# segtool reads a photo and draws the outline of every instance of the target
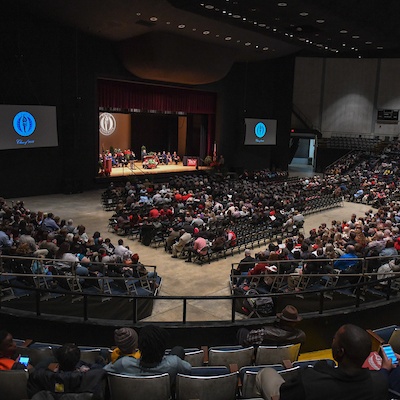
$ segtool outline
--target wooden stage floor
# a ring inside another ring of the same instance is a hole
[[[131,175],[139,176],[161,174],[179,173],[197,171],[196,167],[190,166],[184,166],[182,162],[179,162],[176,166],[175,163],[167,165],[159,165],[155,168],[151,169],[143,169],[141,161],[135,161],[134,168],[126,167],[113,167],[111,173],[110,177],[133,176]],[[204,171],[210,170],[213,168],[206,166],[199,166],[198,169]],[[104,175],[100,175],[98,176],[104,178]]]

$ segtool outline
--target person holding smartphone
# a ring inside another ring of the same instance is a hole
[[[23,359],[22,360],[20,355],[16,356],[16,344],[11,333],[5,330],[0,330],[0,370],[4,370],[25,369],[30,368],[29,360]],[[25,365],[21,362],[24,361]]]
[[[381,371],[388,371],[389,388],[397,392],[400,392],[400,370],[399,365],[400,355],[394,352],[391,346],[387,344],[388,345],[382,345],[381,348],[380,354],[382,358],[382,364]]]

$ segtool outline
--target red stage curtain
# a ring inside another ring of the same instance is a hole
[[[181,112],[192,114],[204,114],[208,115],[216,113],[216,93],[169,87],[145,84],[98,79],[98,90],[99,108],[114,111],[133,111],[135,108],[141,112],[170,112],[174,113]]]
[[[216,93],[179,88],[112,80],[98,79],[98,96],[99,108],[108,111],[123,112],[143,112],[166,113],[175,113],[182,112],[186,114],[202,114],[208,116],[207,137],[207,154],[212,155],[214,140],[215,142],[215,119],[217,98]]]

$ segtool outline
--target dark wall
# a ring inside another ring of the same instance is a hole
[[[225,78],[214,86],[218,93],[218,110],[216,131],[217,135],[218,153],[224,155],[227,165],[240,169],[280,168],[286,170],[289,160],[288,156],[294,68],[294,57],[260,62],[236,64]],[[252,118],[260,118],[277,119],[277,146],[244,146],[245,131],[244,122],[245,117]]]
[[[96,93],[96,79],[100,77],[141,81],[124,69],[118,58],[113,44],[28,14],[8,2],[3,6],[0,20],[2,33],[0,67],[0,96],[3,104],[53,105],[57,107],[59,147],[0,151],[0,167],[2,171],[2,187],[0,193],[4,198],[62,192],[67,193],[94,188],[97,171],[98,145],[98,111]],[[288,162],[288,150],[294,58],[255,63],[237,64],[222,81],[201,88],[218,92],[218,102],[216,135],[219,154],[224,154],[228,166],[236,168],[259,168],[275,166],[286,169]],[[261,117],[278,119],[278,131],[277,146],[265,147],[244,146],[243,117]]]

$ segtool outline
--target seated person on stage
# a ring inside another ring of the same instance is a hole
[[[358,326],[348,324],[343,326],[336,332],[332,344],[332,353],[335,360],[338,364],[337,368],[331,366],[322,360],[318,362],[311,368],[300,369],[297,376],[286,382],[273,368],[264,368],[257,374],[256,385],[258,391],[264,399],[274,399],[287,400],[291,399],[302,400],[320,399],[331,400],[343,399],[354,400],[383,400],[388,398],[388,372],[392,367],[391,362],[384,355],[381,371],[372,371],[361,367],[371,351],[371,341],[367,332]]]
[[[193,253],[197,255],[206,255],[208,250],[207,244],[207,240],[204,238],[200,236],[198,236],[195,241],[194,240],[193,247],[188,248],[188,259],[184,261],[187,262],[191,262],[192,260],[191,258]]]
[[[306,334],[295,326],[303,319],[299,315],[297,309],[291,305],[287,305],[282,311],[281,313],[277,313],[277,321],[271,326],[265,326],[261,329],[249,330],[245,328],[241,328],[237,333],[237,337],[240,345],[244,346],[261,345],[272,345],[276,346],[300,343],[304,343],[306,339]]]
[[[15,342],[11,333],[10,333],[5,330],[0,330],[0,370],[9,370],[24,369],[26,368],[23,364],[19,363],[19,355],[16,354],[17,347]],[[30,368],[30,366],[27,367]]]
[[[172,155],[172,161],[175,162],[176,166],[180,160],[179,154],[178,156],[175,150]]]
[[[165,355],[165,351],[167,347],[167,331],[154,325],[145,325],[141,330],[139,334],[138,346],[140,353],[140,359],[129,355],[121,357],[105,366],[104,369],[108,372],[130,375],[151,375],[163,373],[168,373],[173,384],[177,373],[187,374],[191,374],[191,365],[187,362],[183,360],[184,356],[184,349],[181,347],[174,347],[169,355]],[[130,349],[125,350],[134,352],[134,345]]]
[[[50,364],[36,367],[30,375],[27,387],[29,398],[42,390],[49,391],[58,395],[66,393],[93,393],[93,399],[101,400],[105,398],[106,377],[107,375],[105,371],[101,366],[96,364],[97,367],[90,367],[80,362],[80,349],[74,344],[68,343],[55,350],[55,356],[58,364]]]

